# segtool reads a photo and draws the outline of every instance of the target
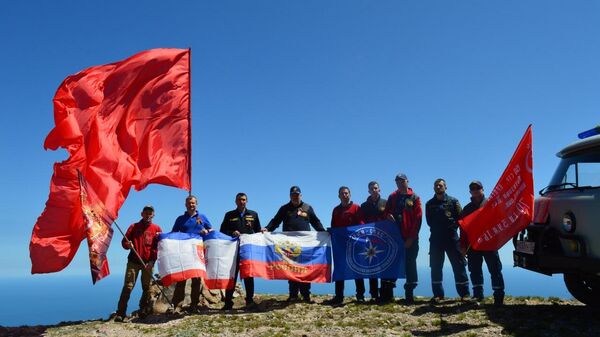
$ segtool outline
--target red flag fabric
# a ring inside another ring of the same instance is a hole
[[[106,254],[108,250],[113,234],[112,224],[114,221],[114,217],[105,208],[103,204],[93,190],[87,183],[82,175],[78,172],[80,187],[80,194],[81,206],[86,230],[86,234],[89,252],[90,268],[92,276],[92,280],[94,284],[99,280],[109,275],[110,271]]]
[[[458,222],[467,237],[470,245],[473,249],[485,251],[497,250],[531,222],[533,213],[534,200],[532,146],[531,124],[526,131],[510,161],[483,207]]]
[[[79,187],[77,170],[81,171],[107,210],[116,217],[132,186],[139,191],[152,182],[191,190],[190,155],[190,93],[189,50],[177,49],[155,49],[142,52],[122,61],[105,65],[91,67],[66,78],[57,90],[54,99],[55,127],[46,138],[44,148],[54,150],[63,146],[71,155],[66,161],[55,163],[47,206],[34,225],[30,245],[30,256],[32,263],[32,273],[44,273],[60,271],[70,263],[86,233],[79,201]]]

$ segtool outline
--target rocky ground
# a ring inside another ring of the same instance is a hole
[[[347,298],[343,306],[335,307],[322,304],[326,297],[315,297],[316,304],[295,303],[291,304],[285,302],[285,296],[257,295],[258,306],[252,311],[245,311],[239,296],[233,311],[220,311],[221,303],[208,304],[209,308],[199,313],[180,315],[155,314],[144,319],[130,318],[125,323],[97,320],[93,321],[65,322],[51,326],[13,327],[0,327],[0,336],[59,336],[63,337],[86,336],[171,336],[175,337],[210,336],[405,336],[600,336],[600,313],[578,303],[554,298],[508,297],[504,306],[496,308],[488,297],[482,304],[449,299],[439,303],[431,303],[428,298],[417,298],[415,305],[405,305],[402,300],[387,305],[359,304]]]

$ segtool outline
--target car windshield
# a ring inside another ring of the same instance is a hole
[[[551,180],[549,185],[541,193],[563,189],[584,188],[589,188],[600,187],[600,150],[595,151],[568,157],[562,159]]]

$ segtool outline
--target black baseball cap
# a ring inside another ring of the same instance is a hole
[[[396,175],[395,180],[400,180],[398,179],[404,180],[408,180],[407,176],[403,173],[400,173]]]
[[[483,187],[482,183],[481,182],[477,180],[474,180],[470,182],[469,187],[470,190],[477,189],[482,189]]]
[[[290,194],[301,194],[301,189],[297,186],[292,186],[290,189]]]

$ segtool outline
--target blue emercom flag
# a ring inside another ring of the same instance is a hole
[[[370,278],[392,279],[405,278],[405,256],[404,243],[401,237],[398,225],[390,221],[383,221],[374,223],[329,229],[331,234],[334,268],[333,281]]]

